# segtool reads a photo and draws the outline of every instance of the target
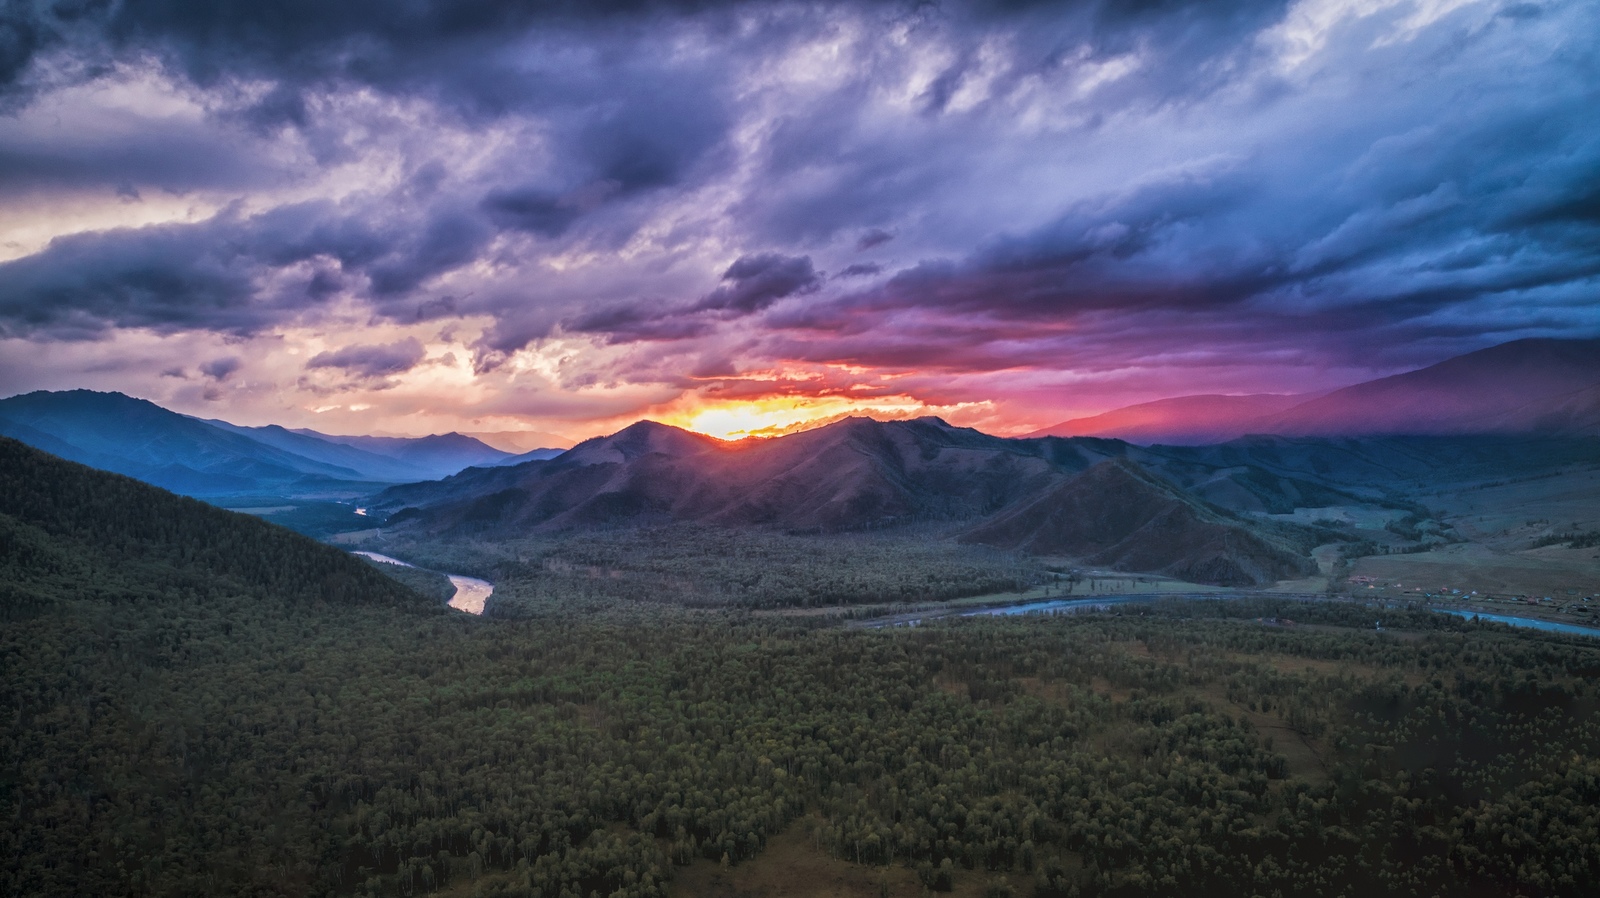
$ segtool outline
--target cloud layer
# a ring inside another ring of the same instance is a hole
[[[815,412],[933,410],[1001,431],[1172,393],[1282,391],[1336,386],[1520,336],[1600,334],[1600,60],[1586,36],[1600,32],[1600,9],[1581,0],[1300,0],[1296,2],[995,4],[643,2],[185,3],[19,4],[0,14],[0,315],[2,391],[134,382],[146,396],[240,418],[369,430],[408,414],[436,429],[534,426],[582,435],[643,414],[689,417],[731,402]]]

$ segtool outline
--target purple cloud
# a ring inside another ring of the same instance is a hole
[[[426,357],[425,349],[419,341],[412,337],[395,343],[374,345],[354,345],[320,353],[308,360],[307,369],[335,368],[340,369],[355,377],[373,379],[402,374],[416,367]]]

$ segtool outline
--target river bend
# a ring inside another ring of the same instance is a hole
[[[455,592],[447,604],[452,608],[471,614],[480,615],[484,612],[485,604],[493,591],[493,584],[487,581],[462,575],[440,572],[447,576],[455,588]],[[369,551],[355,551],[351,553],[379,562],[394,564],[406,567],[416,568],[417,566],[392,557]]]

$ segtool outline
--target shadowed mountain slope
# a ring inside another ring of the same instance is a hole
[[[1058,436],[1062,437],[1089,436],[1116,438],[1139,444],[1199,445],[1226,441],[1244,432],[1249,422],[1286,410],[1305,401],[1305,396],[1267,394],[1249,395],[1201,395],[1176,397],[1125,407],[1098,415],[1064,421],[1027,435],[1031,437]]]
[[[1350,386],[1317,396],[1261,395],[1230,396],[1212,395],[1183,396],[1125,407],[1094,416],[1069,420],[1035,432],[1028,436],[1095,436],[1117,438],[1140,444],[1205,445],[1225,442],[1250,434],[1342,438],[1384,436],[1463,435],[1600,436],[1600,339],[1524,339],[1463,355],[1422,369]]]
[[[1218,445],[1195,447],[1154,447],[1139,457],[1142,463],[1209,501],[1236,511],[1285,511],[1284,503],[1308,507],[1341,503],[1340,493],[1371,499],[1390,493],[1403,494],[1465,482],[1539,476],[1574,466],[1588,468],[1600,464],[1600,437],[1549,437],[1492,434],[1455,436],[1395,436],[1360,439],[1253,436]],[[1255,491],[1253,499],[1241,491]]]
[[[1252,532],[1253,524],[1226,516],[1124,457],[1133,447],[1121,442],[1090,439],[1006,440],[930,418],[888,422],[855,418],[779,438],[728,443],[648,421],[582,444],[556,459],[501,469],[474,469],[440,482],[390,488],[374,504],[393,513],[387,524],[415,534],[508,536],[613,527],[684,523],[816,533],[878,529],[925,521],[973,521],[989,517],[999,530],[974,529],[974,541],[1039,554],[1086,556],[1090,563],[1201,578],[1208,582],[1250,585],[1303,571],[1291,549]],[[1086,538],[1051,540],[1048,509],[1071,499],[1075,507],[1098,503],[1084,526],[1111,527],[1099,542]],[[1211,469],[1180,459],[1150,457],[1197,478]],[[1142,515],[1127,527],[1111,510]]]
[[[1600,340],[1524,339],[1464,355],[1426,368],[1344,388],[1250,423],[1247,432],[1291,436],[1326,436],[1496,434],[1600,435]]]
[[[1095,438],[1002,439],[932,418],[886,422],[854,418],[784,437],[729,442],[643,421],[615,434],[587,441],[555,459],[502,468],[472,469],[442,481],[393,487],[376,497],[373,508],[392,514],[385,525],[417,536],[513,536],[682,523],[813,533],[876,530],[920,522],[966,522],[974,542],[1036,554],[1070,556],[1097,565],[1235,585],[1260,583],[1306,573],[1301,535],[1248,515],[1367,503],[1406,505],[1417,486],[1535,474],[1600,460],[1600,439],[1477,436],[1346,439],[1253,437],[1213,446],[1139,446]]]
[[[961,519],[988,514],[1106,456],[1093,441],[1071,446],[1064,441],[1019,441],[1000,439],[930,418],[888,423],[853,417],[828,426],[779,438],[728,443],[653,422],[641,422],[613,435],[583,442],[554,460],[495,470],[471,470],[436,484],[417,484],[389,489],[374,502],[379,509],[417,508],[396,519],[441,532],[462,529],[536,531],[683,520],[732,526],[759,525],[806,531],[856,530],[926,519]]]
[[[1301,552],[1288,543],[1265,536],[1258,527],[1205,506],[1127,459],[1104,461],[1033,498],[1004,511],[965,534],[962,540],[1037,555],[1074,557],[1089,564],[1121,570],[1156,573],[1196,582],[1235,586],[1257,585],[1311,573],[1313,567]]]
[[[428,602],[346,553],[249,516],[225,511],[128,478],[67,461],[6,438],[0,438],[0,611],[7,615],[34,611],[62,598],[119,601],[177,598],[242,597],[305,602],[356,603],[426,606]]]

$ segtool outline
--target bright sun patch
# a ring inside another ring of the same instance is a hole
[[[726,440],[776,436],[821,425],[845,416],[854,414],[880,418],[900,418],[939,413],[908,397],[888,397],[866,402],[840,397],[829,396],[810,398],[781,397],[735,402],[695,409],[684,414],[664,416],[666,421],[696,432]]]

